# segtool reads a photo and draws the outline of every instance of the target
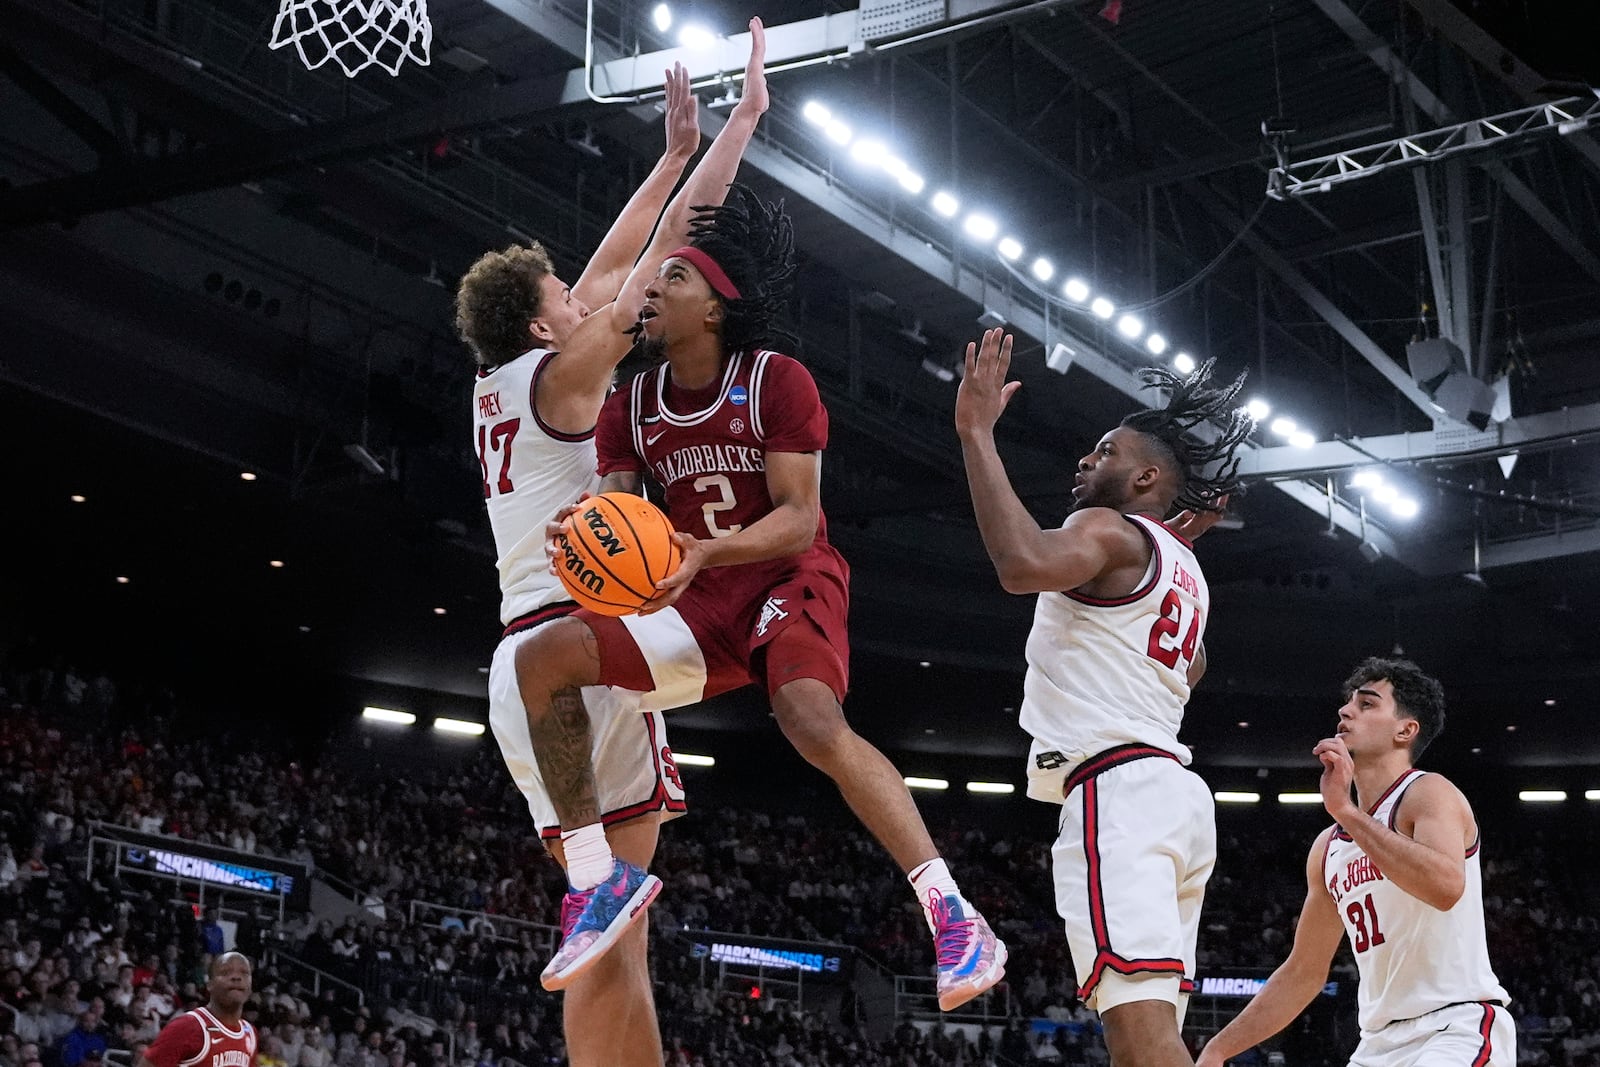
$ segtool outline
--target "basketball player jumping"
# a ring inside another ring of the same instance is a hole
[[[601,684],[653,692],[649,700],[674,707],[754,683],[767,689],[779,727],[801,755],[832,778],[856,814],[907,873],[936,942],[939,1005],[948,1011],[992,986],[1003,974],[1006,948],[961,895],[893,764],[849,727],[840,708],[848,685],[848,566],[829,543],[819,499],[820,463],[829,424],[813,378],[799,362],[768,347],[789,339],[774,323],[786,304],[795,271],[790,222],[781,209],[736,186],[725,205],[702,214],[692,230],[692,243],[671,253],[646,291],[640,317],[643,343],[664,362],[627,383],[608,399],[599,423],[597,447],[604,489],[640,492],[646,472],[664,485],[666,506],[684,556],[680,569],[661,583],[647,613],[616,619],[581,611],[545,628],[516,654],[523,697],[532,720],[568,714],[555,703],[564,689]],[[614,878],[585,901],[586,915],[564,941],[552,969],[580,966],[611,926],[628,921],[617,901],[632,900],[651,877],[634,865],[618,863]]]
[[[548,570],[543,548],[545,526],[561,507],[598,486],[593,430],[617,364],[628,352],[643,290],[668,250],[687,239],[692,205],[721,202],[768,99],[763,72],[764,34],[758,20],[752,22],[752,51],[741,100],[677,198],[668,206],[650,248],[638,255],[700,138],[694,97],[681,67],[667,76],[667,152],[622,212],[578,281],[568,290],[540,246],[487,253],[463,277],[457,296],[457,327],[481,365],[473,400],[474,428],[486,502],[498,551],[504,634],[492,660],[489,679],[491,728],[546,845],[578,888],[593,888],[611,872],[611,850],[642,866],[651,862],[661,821],[684,811],[684,796],[658,711],[641,713],[638,695],[599,688],[562,697],[589,708],[594,727],[579,742],[595,768],[588,789],[595,810],[578,816],[553,804],[541,772],[547,740],[531,727],[517,688],[515,652],[541,625],[576,609]],[[563,1009],[570,1061],[576,1067],[643,1067],[660,1064],[662,1052],[647,961],[647,930],[641,922],[624,941],[624,946],[586,976],[568,975]]]
[[[1210,596],[1190,541],[1213,524],[1235,483],[1235,451],[1254,424],[1231,406],[1243,377],[1220,389],[1208,387],[1211,361],[1187,378],[1149,367],[1144,381],[1170,391],[1166,406],[1129,415],[1076,464],[1075,509],[1059,530],[1042,531],[1012,488],[994,442],[994,425],[1021,383],[1006,381],[1013,339],[997,328],[967,349],[955,416],[982,539],[1007,592],[1039,595],[1029,643],[1021,724],[1033,737],[1029,769],[1029,796],[1063,806],[1052,856],[1058,910],[1064,921],[1083,1000],[1101,1015],[1110,1057],[1117,1067],[1173,1067],[1190,1062],[1179,1032],[1192,980],[1201,901],[1216,856],[1213,799],[1205,783],[1186,768],[1190,752],[1177,738],[1187,700],[1205,665],[1202,642]],[[1189,431],[1213,419],[1222,424],[1212,443],[1204,443]]]
[[[251,963],[241,952],[227,952],[215,958],[209,966],[207,988],[209,999],[205,1006],[179,1015],[166,1024],[138,1061],[135,1067],[255,1067],[258,1041],[254,1027],[241,1016],[253,989]]]
[[[1514,1021],[1505,1007],[1509,999],[1492,970],[1486,944],[1477,822],[1464,795],[1441,775],[1415,770],[1416,759],[1445,726],[1442,686],[1409,661],[1370,658],[1347,680],[1336,732],[1313,749],[1323,768],[1320,786],[1324,805],[1337,824],[1319,834],[1306,860],[1307,893],[1290,954],[1241,1013],[1203,1048],[1199,1067],[1216,1067],[1288,1026],[1322,989],[1342,934],[1347,934],[1358,966],[1360,1042],[1350,1062],[1353,1067],[1513,1067],[1517,1062]]]

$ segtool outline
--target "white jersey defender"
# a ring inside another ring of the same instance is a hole
[[[1027,648],[1028,667],[1020,722],[1033,738],[1028,767],[1030,797],[1063,805],[1052,861],[1057,910],[1063,919],[1083,1001],[1098,1013],[1137,1000],[1169,1000],[1182,1020],[1194,974],[1200,907],[1215,858],[1214,806],[1207,785],[1184,766],[1192,756],[1177,738],[1189,692],[1188,669],[1199,649],[1209,608],[1209,592],[1191,545],[1157,520],[1126,514],[1150,545],[1151,560],[1138,586],[1126,596],[1100,600],[1075,591],[1040,593]]]
[[[594,430],[571,434],[549,427],[537,414],[536,397],[540,375],[557,353],[536,348],[496,368],[479,373],[473,395],[474,443],[498,558],[504,634],[489,667],[490,724],[512,776],[528,801],[530,812],[543,838],[558,837],[561,829],[538,770],[514,669],[515,649],[538,625],[576,610],[559,579],[550,572],[544,549],[545,527],[562,507],[599,488]],[[582,692],[590,714],[597,796],[607,826],[657,810],[669,819],[685,810],[684,795],[659,711],[642,712],[640,693],[591,686]]]
[[[1452,908],[1443,912],[1396,887],[1350,837],[1336,827],[1329,839],[1323,861],[1324,882],[1344,924],[1359,971],[1359,1020],[1363,1035],[1373,1035],[1394,1023],[1415,1019],[1451,1006],[1488,1006],[1490,1018],[1510,1000],[1491,968],[1486,939],[1478,842],[1466,852],[1464,892]],[[1370,812],[1373,817],[1393,830],[1399,805],[1409,787],[1427,772],[1410,770],[1393,783]]]
[[[1190,689],[1186,672],[1201,642],[1209,609],[1209,591],[1191,544],[1158,522],[1138,515],[1127,515],[1151,544],[1151,562],[1140,585],[1129,595],[1104,601],[1072,591],[1040,594],[1026,650],[1028,668],[1019,723],[1034,739],[1029,765],[1029,796],[1059,804],[1067,770],[1093,755],[1124,744],[1143,744],[1162,749],[1188,765],[1192,754],[1177,738]]]

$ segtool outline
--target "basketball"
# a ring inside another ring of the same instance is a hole
[[[655,595],[655,584],[675,572],[681,560],[679,549],[672,539],[674,529],[666,515],[646,498],[629,493],[613,492],[586,499],[564,523],[565,532],[557,561],[557,571],[566,590],[579,605],[602,615],[619,616],[635,613]]]

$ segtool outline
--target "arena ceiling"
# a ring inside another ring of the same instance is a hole
[[[773,104],[744,175],[790,205],[804,262],[795,318],[834,421],[823,496],[835,537],[854,567],[855,716],[898,748],[1011,754],[1028,602],[999,591],[975,533],[950,422],[953,359],[987,313],[1017,329],[1023,393],[1001,428],[1012,473],[1041,521],[1060,521],[1071,459],[1137,404],[1136,369],[1183,351],[1215,359],[1318,442],[1298,448],[1264,425],[1246,462],[1251,490],[1201,546],[1217,607],[1207,641],[1213,670],[1193,709],[1201,759],[1240,763],[1294,760],[1353,660],[1399,647],[1445,677],[1462,712],[1449,751],[1502,762],[1600,762],[1590,691],[1600,668],[1589,609],[1600,589],[1600,363],[1600,143],[1583,118],[1594,94],[1551,40],[1592,40],[1564,9],[1530,26],[1495,5],[1426,0],[1135,0],[950,6],[762,3],[776,54],[810,63],[772,74]],[[271,0],[0,0],[6,32],[0,51],[0,302],[6,327],[0,369],[12,526],[27,547],[10,558],[13,615],[45,628],[94,619],[95,644],[299,667],[468,696],[479,694],[496,615],[489,542],[464,428],[470,366],[448,323],[453,282],[482,249],[535,235],[572,271],[661,147],[651,104],[595,104],[581,94],[585,7],[574,0],[434,0],[432,65],[347,78],[270,48]],[[627,96],[632,74],[683,56],[699,72],[742,62],[738,40],[692,55],[651,26],[651,4],[597,0],[594,47],[606,87]],[[1408,341],[1450,337],[1465,357],[1452,387],[1502,381],[1501,421],[1428,395],[1406,370]],[[810,102],[901,158],[926,182],[917,194],[829,139]],[[1144,320],[1133,341],[1060,290],[1070,276]],[[1025,247],[1013,266],[961,228],[976,209]],[[1269,171],[1293,177],[1334,151],[1336,181],[1269,198]],[[1354,481],[1377,473],[1418,508],[1407,520]],[[676,13],[727,31],[748,13],[699,3]],[[734,700],[693,714],[714,729],[759,713]],[[1399,167],[1362,151],[1406,138]],[[701,94],[707,134],[721,123],[714,85]],[[950,220],[928,206],[940,189],[962,201]],[[921,28],[894,27],[891,8],[928,15]],[[1514,113],[1492,130],[1453,125]],[[1055,269],[1048,285],[1031,273],[1039,255]]]

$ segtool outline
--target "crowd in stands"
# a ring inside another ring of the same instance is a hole
[[[108,1057],[132,1063],[168,1017],[201,1001],[206,961],[222,946],[219,917],[172,904],[172,884],[129,876],[117,881],[89,860],[91,825],[99,821],[308,863],[352,887],[364,909],[347,921],[275,921],[276,913],[235,914],[237,946],[258,961],[252,1016],[262,1034],[260,1067],[550,1067],[564,1063],[559,1001],[538,989],[548,935],[530,923],[554,923],[563,887],[559,871],[531,836],[525,808],[487,738],[471,760],[434,773],[351,773],[361,754],[298,749],[266,740],[174,730],[175,700],[165,689],[127,690],[58,665],[22,670],[11,664],[0,673],[0,1067],[93,1067]],[[678,936],[686,928],[844,943],[890,973],[928,974],[931,954],[925,922],[900,873],[849,817],[709,806],[665,828],[655,868],[668,887],[652,910],[658,1010],[672,1067],[858,1067],[1107,1062],[1096,1022],[1074,996],[1072,970],[1051,897],[1047,839],[1020,839],[999,828],[932,819],[939,847],[1012,951],[1007,992],[987,1002],[1002,1018],[985,1033],[909,1020],[871,1038],[861,1005],[849,995],[799,1009],[783,997],[715,987]],[[1485,897],[1496,969],[1514,996],[1525,1064],[1600,1067],[1600,930],[1583,859],[1597,842],[1585,824],[1528,834],[1501,833],[1485,851]],[[1318,826],[1303,820],[1265,834],[1226,820],[1201,936],[1201,973],[1224,966],[1266,972],[1287,953],[1303,893],[1303,851]],[[1287,1067],[1342,1063],[1356,1038],[1351,996],[1312,1011],[1280,1044]],[[310,995],[311,973],[290,958],[343,980]],[[1190,1012],[1196,1046],[1203,1037],[1204,1013]],[[1342,954],[1335,976],[1354,977]]]

